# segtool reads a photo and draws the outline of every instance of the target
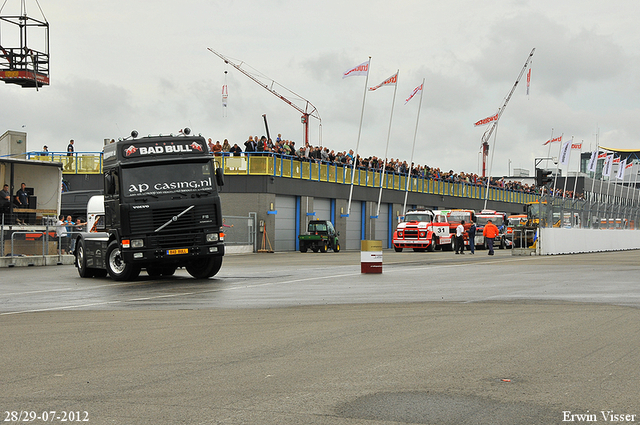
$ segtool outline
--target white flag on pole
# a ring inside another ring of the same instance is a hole
[[[590,172],[594,172],[596,171],[598,152],[598,150],[596,150],[592,152],[590,160],[588,166],[588,171]]]
[[[620,180],[624,180],[624,176],[625,172],[626,164],[627,159],[625,158],[620,162],[618,171],[617,175],[617,179]]]
[[[353,68],[348,70],[343,73],[343,79],[347,77],[354,76],[366,76],[368,75],[369,65],[369,61],[367,61]]]
[[[560,156],[560,164],[565,165],[569,163],[570,154],[572,141],[568,140],[563,143]]]
[[[613,158],[614,154],[610,154],[612,155],[609,155],[605,158],[603,168],[602,175],[606,177],[609,177],[611,173],[612,165]]]

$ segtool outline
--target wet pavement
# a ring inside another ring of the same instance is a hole
[[[304,424],[379,424],[402,423],[433,424],[563,424],[568,415],[596,415],[599,422],[608,410],[640,422],[640,371],[640,283],[640,251],[549,257],[512,257],[508,251],[459,256],[452,253],[385,252],[383,275],[360,274],[360,252],[258,254],[226,257],[219,275],[209,280],[193,280],[181,269],[171,278],[153,279],[143,274],[134,282],[79,278],[73,265],[0,269],[0,398],[3,411],[87,411],[89,423]]]

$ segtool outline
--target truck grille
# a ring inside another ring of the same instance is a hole
[[[172,234],[149,237],[149,244],[151,246],[163,249],[177,247],[191,247],[204,244],[204,238],[202,233],[194,234],[188,234]]]
[[[188,207],[182,206],[180,207],[174,207],[153,209],[135,210],[130,210],[131,233],[142,233],[153,234],[155,230],[166,223],[186,209]],[[207,205],[197,205],[193,208],[184,214],[176,221],[172,222],[157,234],[160,235],[166,235],[172,238],[179,237],[179,234],[188,233],[196,228],[201,228],[202,216],[207,216],[206,221],[211,225],[216,226],[218,222],[215,207]]]
[[[404,238],[407,239],[416,239],[420,238],[418,236],[419,234],[417,229],[406,229],[405,227],[404,234]]]

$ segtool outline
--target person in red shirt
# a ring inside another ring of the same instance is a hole
[[[498,236],[499,232],[498,228],[493,224],[491,220],[488,220],[487,224],[484,226],[483,235],[485,238],[489,250],[488,255],[494,255],[494,248],[493,246],[494,242],[494,238]]]

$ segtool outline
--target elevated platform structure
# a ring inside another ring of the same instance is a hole
[[[5,9],[7,0],[0,9],[0,79],[8,84],[17,84],[24,88],[38,88],[49,84],[49,24],[43,14],[40,19],[27,15],[26,0],[21,0],[20,11],[13,12]],[[35,1],[42,14],[39,4]]]

